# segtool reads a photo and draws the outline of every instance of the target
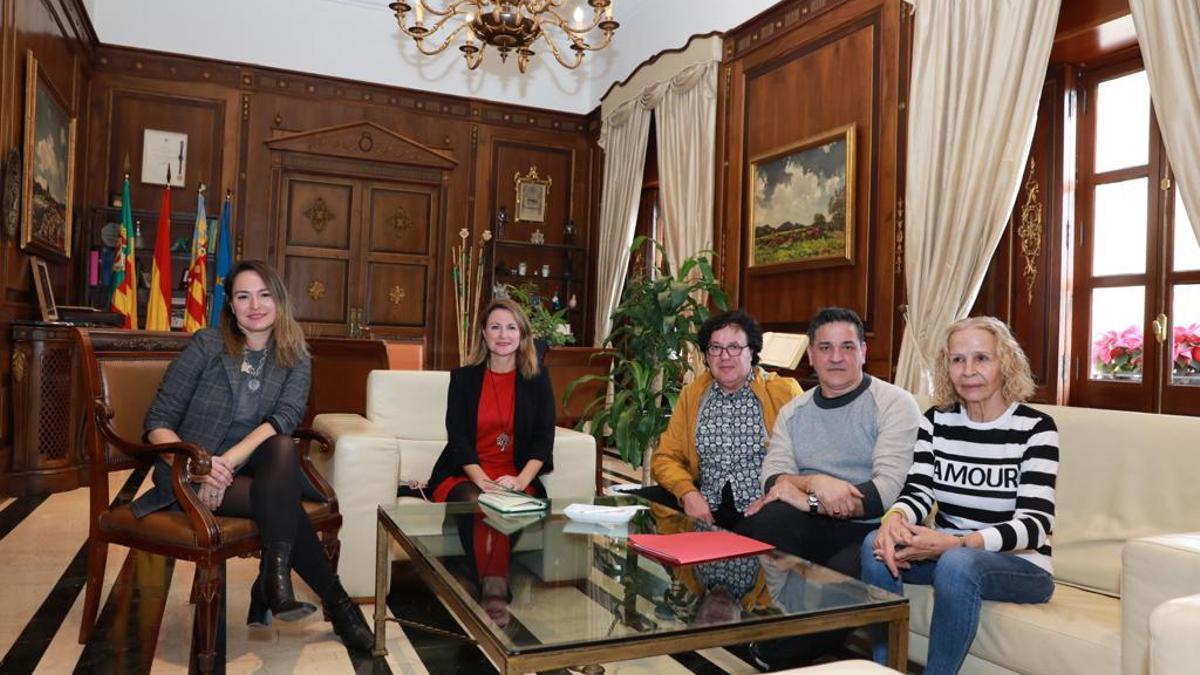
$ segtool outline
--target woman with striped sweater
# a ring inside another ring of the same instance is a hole
[[[933,585],[935,599],[925,674],[957,673],[977,632],[981,600],[1044,604],[1053,593],[1050,535],[1053,531],[1058,453],[1057,429],[1051,417],[1022,403],[1035,391],[1027,359],[1006,325],[990,316],[960,320],[947,328],[943,349],[935,363],[933,406],[922,418],[912,466],[898,500],[883,518],[880,528],[866,536],[862,552],[862,578],[866,582],[901,594],[904,583]],[[876,641],[875,656],[881,663],[886,655],[886,642]],[[920,525],[936,507],[934,527]]]

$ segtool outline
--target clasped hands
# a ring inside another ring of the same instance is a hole
[[[764,506],[773,501],[783,501],[802,511],[809,511],[809,506],[807,500],[810,493],[816,495],[821,505],[820,510],[823,514],[836,519],[847,519],[861,514],[863,494],[857,487],[843,480],[827,475],[815,474],[807,476],[782,475],[777,478],[767,494],[750,504],[746,511],[747,516],[755,514]]]
[[[194,481],[200,484],[196,492],[199,499],[210,511],[215,510],[219,507],[223,500],[225,492],[232,483],[235,471],[233,464],[223,456],[211,456],[211,470],[205,475],[194,476]]]
[[[961,546],[962,542],[956,536],[911,523],[900,513],[892,512],[882,523],[873,545],[874,558],[883,562],[894,578],[898,578],[901,570],[910,569],[912,561],[935,560],[947,550]]]
[[[505,475],[490,481],[494,484],[512,491],[523,492],[528,485],[528,483],[523,482],[519,476]],[[483,490],[488,491],[485,485]]]

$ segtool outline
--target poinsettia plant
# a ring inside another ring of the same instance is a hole
[[[1143,357],[1143,334],[1140,328],[1132,325],[1122,331],[1105,331],[1092,344],[1092,359],[1097,371],[1109,374],[1132,373],[1141,373]]]
[[[1188,326],[1174,326],[1173,331],[1173,374],[1178,375],[1189,375],[1200,374],[1200,324],[1194,323]]]

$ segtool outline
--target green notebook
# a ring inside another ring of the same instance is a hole
[[[540,512],[548,507],[547,501],[519,493],[501,492],[489,492],[481,493],[478,499],[479,503],[502,513]]]

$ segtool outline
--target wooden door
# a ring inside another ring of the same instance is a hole
[[[281,184],[279,233],[280,239],[276,264],[283,276],[295,308],[296,316],[310,335],[348,336],[354,298],[360,295],[355,267],[355,253],[361,246],[359,221],[361,209],[357,193],[362,191],[357,180],[302,172],[284,172]]]
[[[421,336],[432,323],[429,291],[433,286],[432,274],[436,266],[436,236],[441,208],[439,187],[426,184],[376,180],[362,183],[361,193],[363,201],[361,227],[363,234],[358,260],[362,262],[358,271],[361,293],[357,296],[364,311],[363,322],[375,337]]]

